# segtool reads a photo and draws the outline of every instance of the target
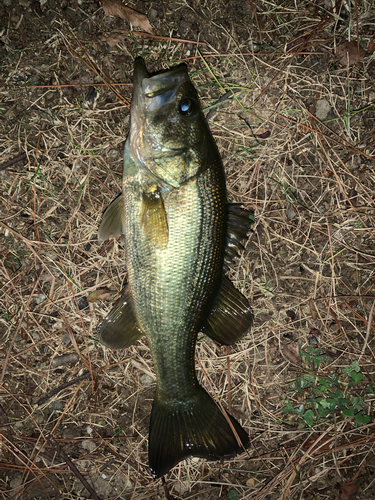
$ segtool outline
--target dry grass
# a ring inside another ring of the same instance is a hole
[[[62,10],[62,2],[51,1],[45,13],[15,5],[1,8],[1,25],[0,112],[1,291],[0,308],[0,415],[2,447],[0,454],[0,491],[2,499],[159,498],[210,499],[374,499],[374,423],[359,427],[339,412],[309,428],[298,416],[281,412],[287,398],[297,407],[309,397],[308,392],[290,392],[290,381],[311,371],[300,352],[314,341],[328,357],[313,373],[319,377],[332,377],[357,360],[365,379],[354,388],[363,399],[364,414],[373,415],[373,396],[363,390],[374,377],[375,281],[374,62],[374,8],[369,0],[355,0],[349,14],[343,2],[330,12],[329,2],[247,2],[153,2],[150,16],[157,34],[207,43],[199,47],[206,66],[195,44],[132,36],[111,50],[101,38],[120,25],[105,17],[95,2],[75,3]],[[147,465],[147,433],[155,379],[148,346],[144,340],[122,353],[112,352],[98,344],[96,330],[127,277],[119,241],[99,244],[95,236],[104,209],[120,190],[123,145],[127,132],[133,56],[143,55],[151,71],[185,59],[206,109],[231,88],[240,87],[210,116],[210,125],[225,162],[229,198],[255,211],[256,224],[245,249],[229,274],[252,302],[256,316],[255,328],[228,352],[207,339],[197,344],[199,379],[216,393],[250,432],[252,445],[248,453],[219,465],[194,458],[178,465],[167,475],[166,484],[152,482]],[[342,66],[334,56],[335,46],[358,37],[364,53],[357,64]],[[99,289],[112,289],[112,296],[87,303],[88,294]],[[6,164],[23,153],[21,161]],[[133,2],[140,11],[144,4]]]

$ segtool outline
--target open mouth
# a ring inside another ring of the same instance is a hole
[[[154,74],[150,76],[142,58],[137,58],[134,63],[133,90],[133,95],[140,105],[140,99],[148,98],[151,100],[157,98],[157,101],[160,106],[172,101],[178,88],[189,79],[186,65],[182,64],[170,70],[165,70]]]

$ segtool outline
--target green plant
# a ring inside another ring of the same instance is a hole
[[[272,294],[272,295],[276,296],[276,293],[269,289],[268,286],[268,279],[267,277],[264,286],[260,285],[259,286],[261,293],[265,294],[268,293]]]
[[[2,244],[3,248],[7,248],[9,251],[4,259],[4,262],[15,267],[17,269],[22,267],[24,260],[29,254],[21,248],[20,243],[15,240],[12,236],[4,236],[5,241]]]
[[[48,178],[42,171],[41,163],[40,165],[37,161],[31,180],[27,182],[28,188],[33,188],[35,185],[39,189],[41,193],[48,193],[52,198],[57,200],[57,196],[53,192],[57,186],[52,183]]]
[[[14,316],[14,315],[9,314],[6,310],[1,308],[0,311],[0,322],[2,322],[5,324],[9,324]]]
[[[310,372],[297,377],[292,383],[291,391],[307,395],[304,403],[297,407],[287,400],[282,410],[285,413],[291,413],[301,417],[308,426],[329,422],[333,416],[353,418],[356,426],[367,424],[371,421],[371,417],[365,413],[365,403],[363,398],[359,393],[364,390],[358,385],[364,378],[357,360],[342,370],[342,373],[335,373],[329,376],[323,376]],[[301,350],[301,355],[312,369],[318,370],[321,364],[325,360],[326,356],[322,349],[308,346],[305,350]],[[366,394],[374,394],[374,385],[370,382],[365,389]]]
[[[296,196],[291,189],[286,183],[282,183],[271,177],[270,178],[270,179],[282,188],[288,204],[296,204],[308,211],[310,212],[312,211],[300,202],[298,200]]]
[[[301,349],[301,357],[306,359],[307,363],[313,367],[315,366],[318,370],[320,366],[320,364],[326,357],[326,355],[323,350],[319,348],[315,348],[311,346],[307,346],[306,349],[307,350]]]

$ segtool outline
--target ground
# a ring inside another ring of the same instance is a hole
[[[375,106],[375,8],[371,0],[262,1],[134,0],[127,5],[147,15],[153,34],[134,34],[148,26],[105,14],[102,3],[89,0],[1,0],[0,5],[0,239],[1,245],[0,364],[0,491],[3,499],[233,499],[365,500],[375,498],[374,426],[375,181],[374,166]],[[229,278],[249,298],[255,314],[254,329],[228,350],[205,338],[197,344],[198,372],[201,383],[217,396],[249,433],[252,444],[246,453],[219,463],[193,458],[176,466],[162,481],[152,481],[147,464],[148,425],[156,380],[146,339],[123,352],[113,352],[98,343],[97,329],[126,282],[126,269],[120,240],[97,242],[97,231],[104,209],[120,192],[123,146],[128,131],[133,58],[141,54],[151,72],[185,60],[222,156],[227,177],[228,198],[254,212],[255,221],[244,251],[232,265]]]

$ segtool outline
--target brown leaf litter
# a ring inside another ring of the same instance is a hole
[[[106,15],[112,17],[118,17],[127,21],[134,27],[138,27],[145,32],[152,33],[152,27],[146,15],[139,12],[131,8],[124,5],[120,2],[116,0],[103,0],[103,8]]]
[[[364,52],[359,45],[358,42],[353,40],[354,41],[347,41],[339,45],[336,50],[336,55],[339,59],[340,64],[344,66],[351,66],[359,62],[364,56]]]

